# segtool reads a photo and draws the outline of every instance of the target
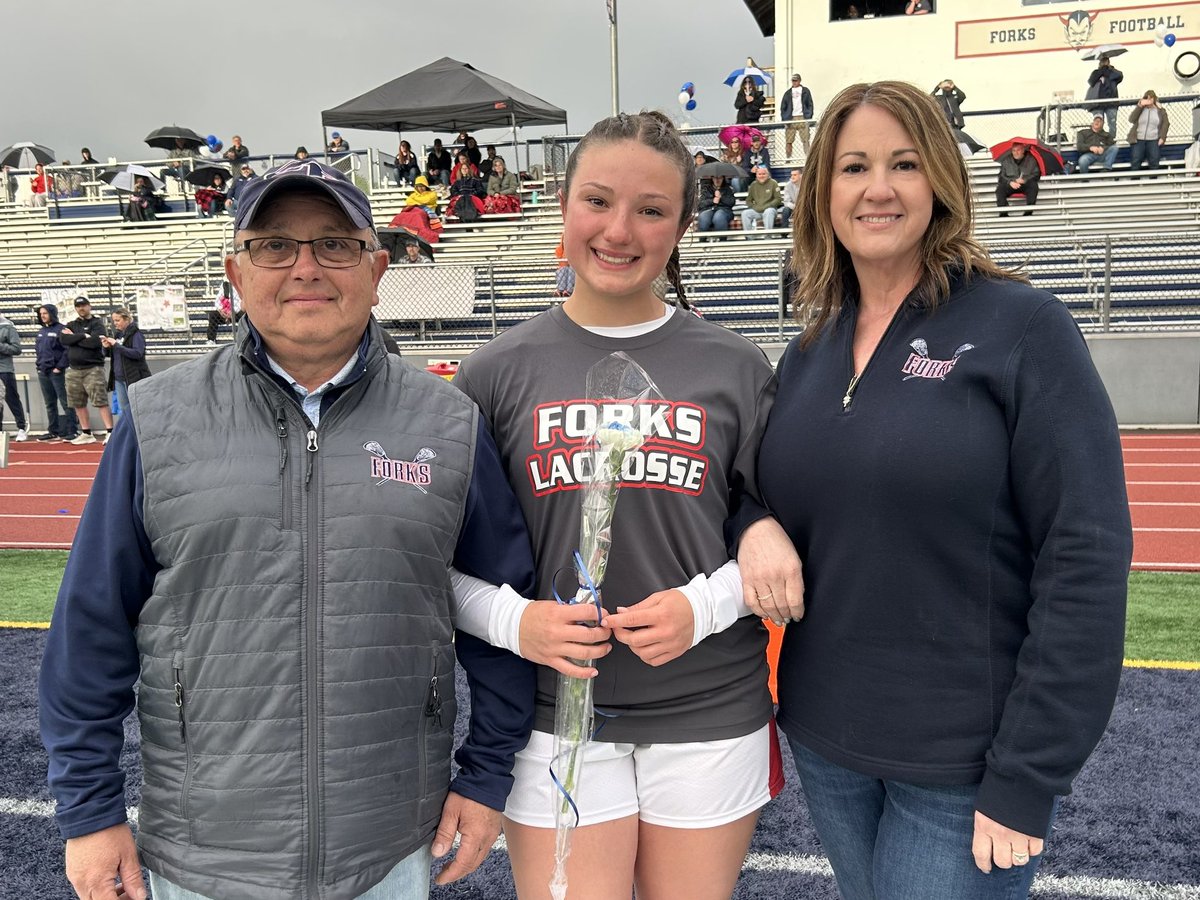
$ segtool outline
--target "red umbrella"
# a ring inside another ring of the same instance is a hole
[[[1062,174],[1064,170],[1064,162],[1060,154],[1054,149],[1035,139],[1023,137],[1014,137],[990,147],[990,151],[993,159],[999,161],[1004,154],[1010,153],[1014,144],[1023,144],[1038,164],[1040,171],[1042,175]]]

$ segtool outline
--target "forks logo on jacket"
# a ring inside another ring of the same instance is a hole
[[[952,359],[942,360],[930,358],[927,342],[920,337],[909,343],[914,352],[910,353],[901,370],[905,375],[904,382],[914,378],[920,378],[944,380],[953,369],[962,354],[974,348],[974,344],[964,343],[955,350]]]
[[[421,448],[412,461],[391,459],[379,443],[375,441],[369,441],[362,446],[370,455],[370,477],[378,479],[377,486],[392,481],[412,485],[423,493],[427,493],[426,487],[431,484],[432,467],[428,461],[436,457],[436,452],[429,448]]]

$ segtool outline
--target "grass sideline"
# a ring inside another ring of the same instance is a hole
[[[1131,574],[1126,636],[1126,660],[1200,663],[1200,573],[1135,572]],[[39,627],[49,620],[67,556],[67,551],[29,550],[0,550],[0,624],[11,626]]]

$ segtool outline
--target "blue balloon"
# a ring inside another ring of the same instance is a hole
[[[694,92],[694,83],[690,82],[683,83],[681,90],[686,91],[690,93]]]
[[[1174,33],[1167,33],[1163,38],[1164,44],[1168,47],[1173,47],[1176,42],[1177,38]]]
[[[686,103],[685,108],[687,111],[691,111],[695,110],[697,106],[697,103],[693,98]]]

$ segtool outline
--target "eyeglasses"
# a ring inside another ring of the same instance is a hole
[[[301,245],[310,245],[316,260],[324,268],[352,268],[360,263],[364,249],[368,246],[366,240],[354,238],[326,237],[304,241],[278,237],[247,239],[236,252],[248,251],[252,264],[262,268],[289,268],[297,261]]]

